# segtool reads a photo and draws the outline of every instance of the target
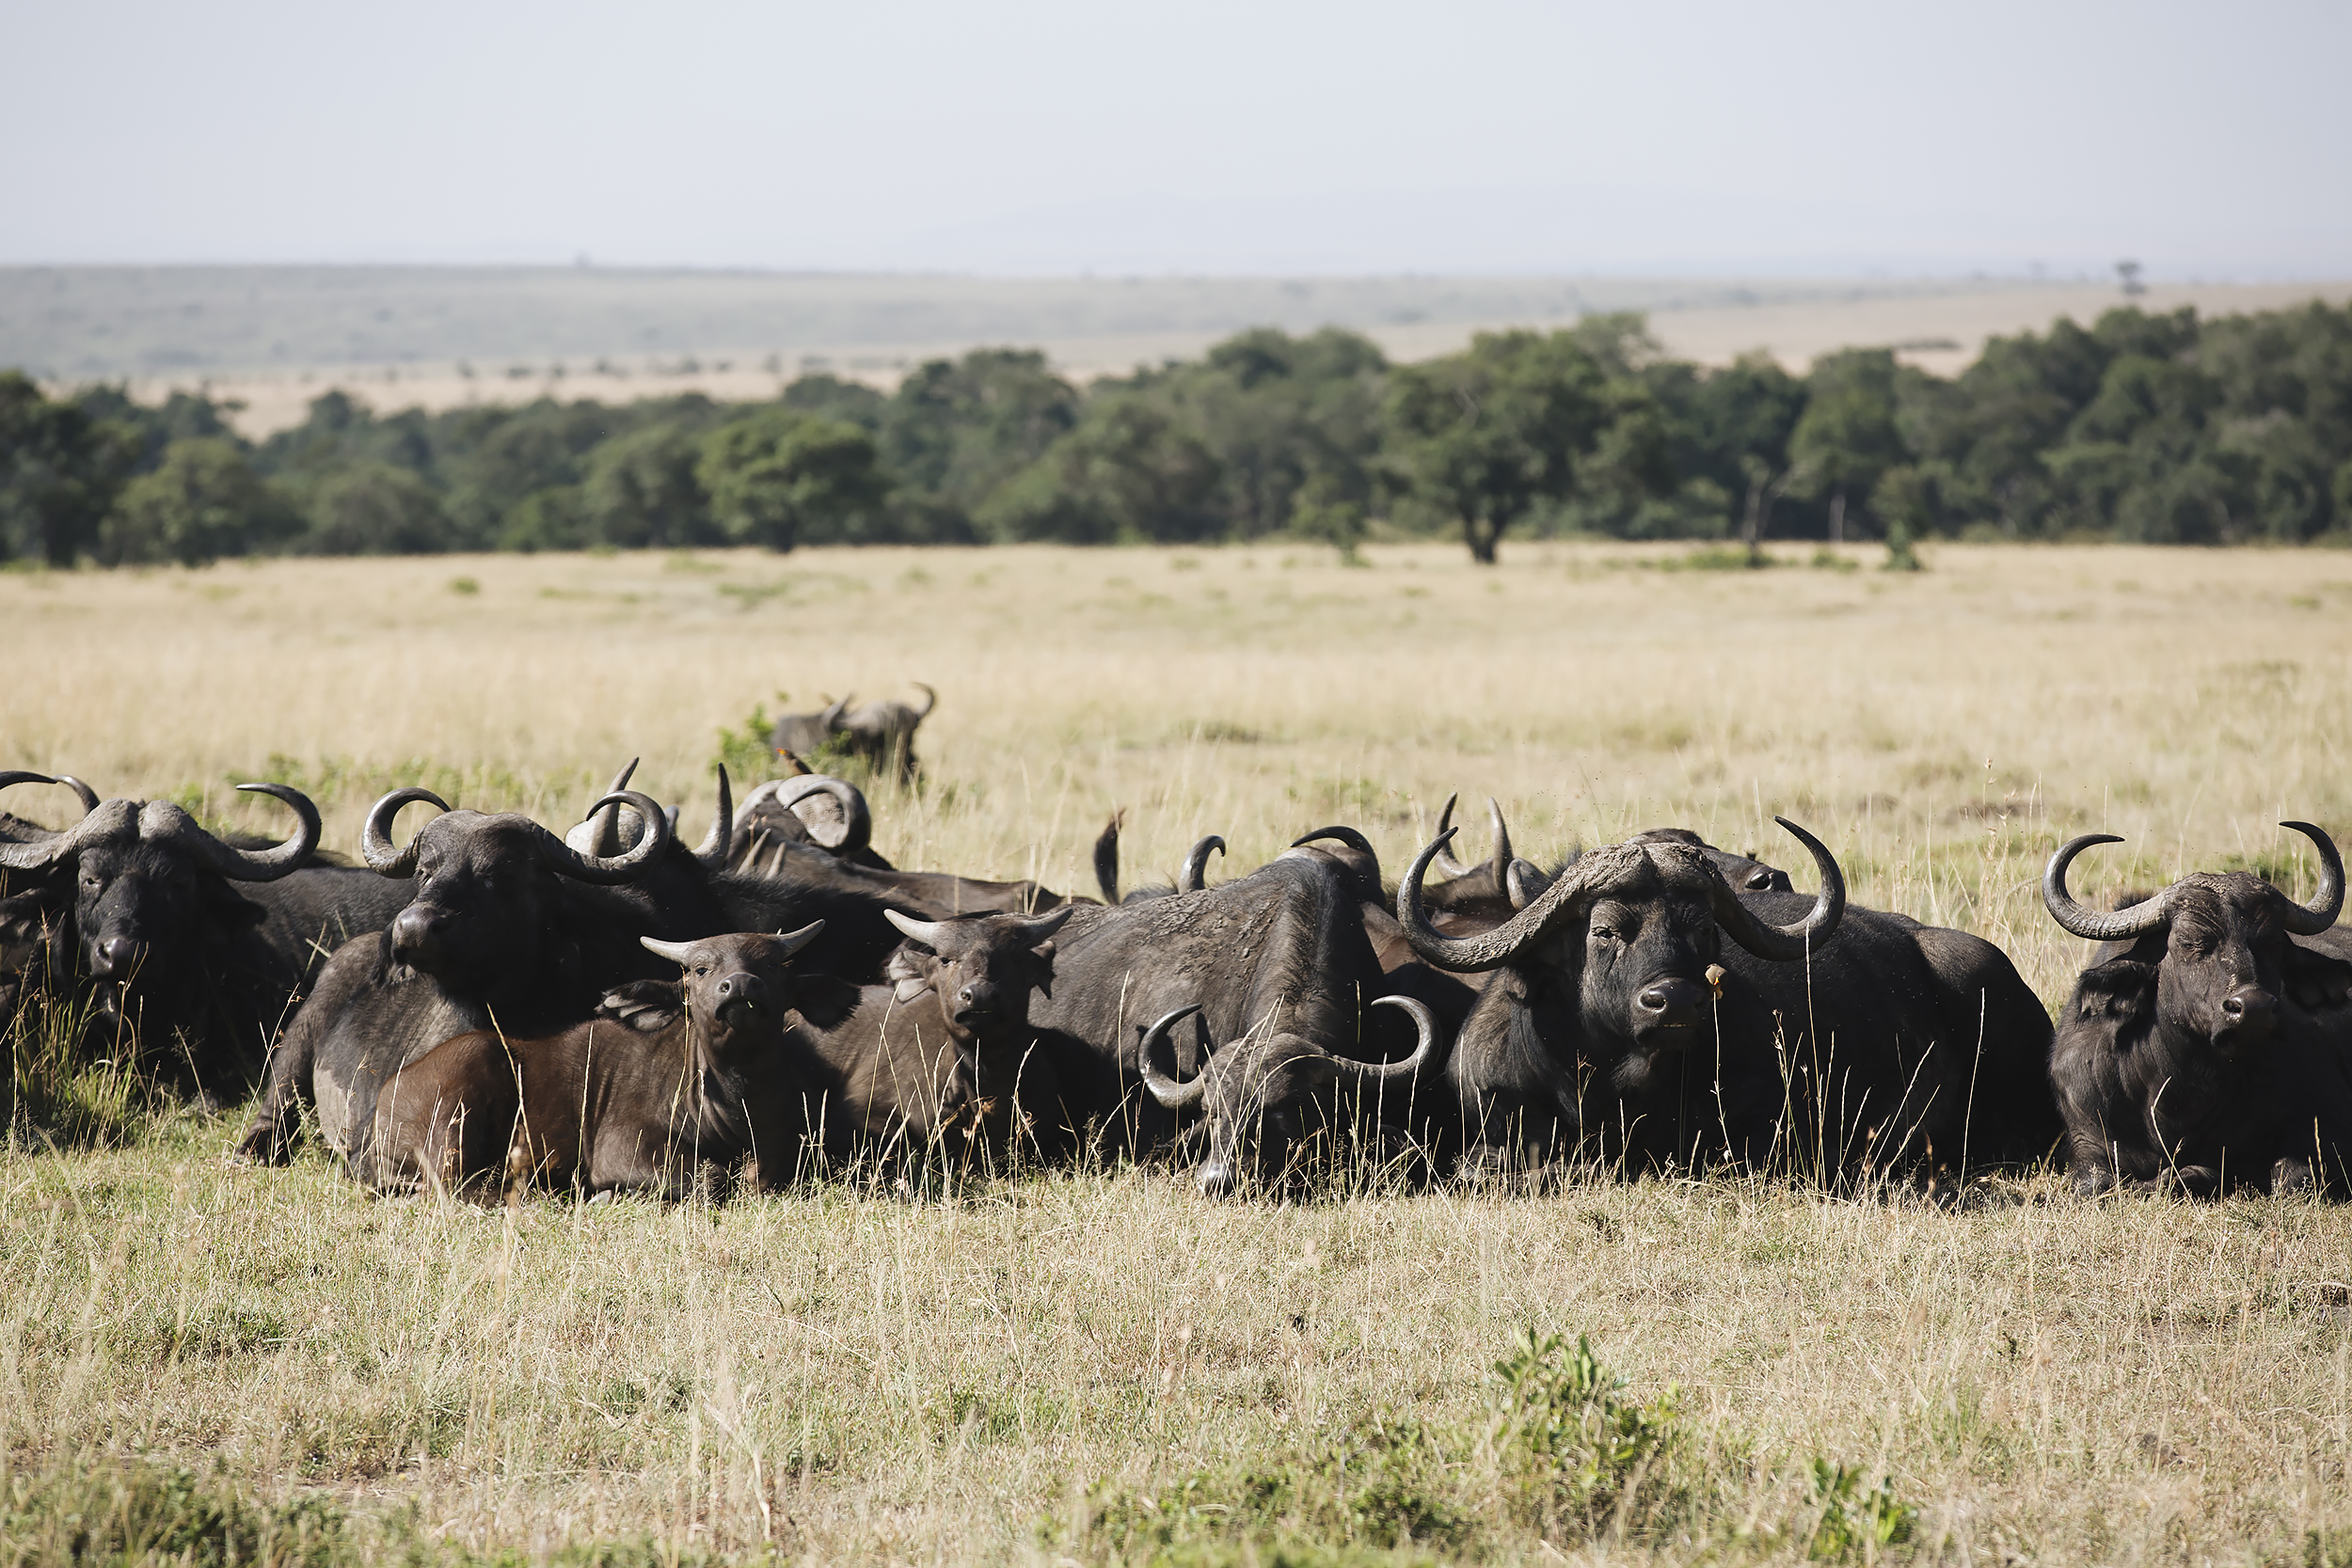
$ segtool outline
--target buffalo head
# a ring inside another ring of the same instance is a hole
[[[911,1006],[928,991],[935,997],[942,1022],[961,1052],[974,1052],[983,1044],[1016,1037],[1026,1027],[1032,990],[1051,996],[1055,952],[1053,938],[1073,911],[1067,906],[1043,915],[979,914],[927,923],[888,910],[885,917],[910,940],[891,957],[887,973],[898,1006]]]
[[[1778,820],[1811,851],[1822,888],[1806,918],[1786,927],[1762,921],[1745,908],[1706,851],[1679,842],[1634,842],[1587,852],[1537,893],[1522,885],[1522,906],[1493,930],[1472,938],[1446,938],[1431,924],[1422,896],[1422,877],[1452,833],[1448,830],[1420,854],[1399,886],[1398,919],[1417,954],[1439,968],[1462,973],[1510,967],[1547,972],[1568,989],[1585,1049],[1621,1092],[1636,1093],[1651,1087],[1668,1059],[1702,1038],[1721,975],[1720,933],[1759,957],[1793,962],[1830,936],[1842,917],[1845,896],[1841,873],[1828,849],[1796,824]]]
[[[487,993],[501,979],[520,979],[535,971],[566,880],[604,885],[628,882],[645,875],[672,841],[669,816],[647,796],[628,790],[597,800],[590,814],[614,803],[629,806],[647,829],[628,851],[612,857],[583,853],[522,814],[453,811],[432,791],[413,787],[391,791],[373,806],[363,830],[362,852],[368,865],[386,878],[415,878],[416,895],[393,920],[387,934],[392,959],[472,994]],[[405,847],[395,847],[389,833],[399,810],[420,800],[441,811]]]
[[[1439,1035],[1432,1013],[1417,1000],[1391,995],[1373,1003],[1406,1010],[1419,1029],[1416,1049],[1405,1059],[1391,1063],[1369,1063],[1337,1055],[1301,1036],[1266,1024],[1217,1049],[1190,1081],[1180,1081],[1159,1064],[1159,1053],[1174,1025],[1200,1009],[1197,1005],[1169,1011],[1145,1030],[1138,1048],[1138,1065],[1146,1088],[1161,1105],[1174,1111],[1197,1111],[1206,1149],[1194,1173],[1203,1195],[1221,1198],[1244,1188],[1270,1189],[1281,1180],[1304,1131],[1303,1112],[1336,1084],[1377,1092],[1393,1086],[1402,1097],[1437,1054]]]

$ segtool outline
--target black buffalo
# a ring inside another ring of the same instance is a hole
[[[293,835],[268,849],[224,843],[173,802],[112,800],[91,808],[72,828],[0,842],[0,866],[72,876],[70,946],[73,975],[92,983],[101,1024],[131,1031],[144,1053],[211,1098],[223,1096],[250,1082],[309,979],[333,949],[351,936],[379,927],[399,905],[377,879],[356,868],[312,863],[321,825],[315,807],[299,790],[275,784],[246,784],[240,790],[267,794],[286,804],[298,819]]]
[[[1368,1002],[1383,993],[1383,974],[1366,935],[1355,889],[1332,856],[1295,849],[1248,875],[1212,888],[1114,906],[1075,908],[1059,934],[1054,993],[1031,1003],[1031,1024],[1073,1116],[1103,1150],[1143,1151],[1173,1141],[1184,1117],[1253,1123],[1248,1074],[1216,1074],[1200,1094],[1171,1110],[1149,1091],[1138,1047],[1149,1025],[1171,1012],[1198,1006],[1174,1031],[1176,1078],[1193,1074],[1221,1050],[1247,1038],[1254,1051],[1354,1058],[1394,1054],[1408,1021],[1387,1013],[1366,1018]],[[1213,1169],[1201,1173],[1207,1185],[1223,1191],[1247,1172]],[[1228,1085],[1239,1099],[1229,1104],[1216,1096]]]
[[[391,1074],[442,1039],[472,1029],[500,1028],[516,1037],[549,1036],[590,1016],[607,988],[660,974],[640,940],[686,941],[735,931],[797,929],[821,922],[824,928],[803,958],[811,968],[861,979],[877,974],[902,937],[886,916],[921,911],[849,879],[854,868],[819,854],[772,875],[728,869],[733,815],[728,781],[722,770],[713,821],[702,844],[691,851],[675,840],[669,817],[649,797],[625,790],[600,800],[589,816],[624,805],[641,824],[628,850],[610,856],[579,849],[522,815],[453,812],[424,789],[393,790],[372,808],[362,840],[367,863],[404,893],[405,905],[376,940],[340,951],[323,972],[271,1064],[268,1088],[239,1148],[247,1158],[282,1158],[304,1101],[314,1103],[327,1142],[348,1157],[364,1144],[376,1093]],[[412,801],[444,809],[403,849],[389,838],[393,816]]]
[[[889,699],[851,707],[853,697],[845,697],[814,714],[785,715],[776,721],[770,739],[774,749],[803,756],[815,755],[829,746],[865,760],[879,775],[886,772],[903,784],[912,780],[919,768],[913,747],[916,727],[936,706],[937,693],[922,682],[911,682],[926,695],[920,708]]]
[[[2320,889],[2310,904],[2298,904],[2252,873],[2190,874],[2156,894],[2111,912],[2094,912],[2076,903],[2066,888],[2068,866],[2089,846],[2121,841],[2107,833],[2078,836],[2054,853],[2042,879],[2043,903],[2069,933],[2103,943],[2062,1007],[2048,1071],[2065,1119],[2071,1184],[2086,1196],[2120,1186],[2211,1196],[2237,1186],[2344,1191],[2352,1141],[2352,934],[2333,928],[2344,893],[2342,860],[2328,836],[2312,824],[2288,822],[2316,846],[2323,865]]]

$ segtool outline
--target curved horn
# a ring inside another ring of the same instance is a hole
[[[315,849],[321,834],[321,819],[313,801],[292,786],[270,783],[247,783],[236,786],[240,792],[266,794],[287,805],[297,816],[294,832],[280,844],[266,850],[243,849],[222,843],[184,811],[167,802],[149,802],[140,809],[140,831],[142,839],[177,841],[220,876],[238,881],[258,882],[276,880],[299,868]]]
[[[640,936],[640,944],[647,950],[683,967],[688,961],[688,957],[695,943],[666,942],[648,936]]]
[[[1783,816],[1774,820],[1807,847],[1817,866],[1821,885],[1814,906],[1800,922],[1781,927],[1759,919],[1742,904],[1717,872],[1710,887],[1722,890],[1713,896],[1717,924],[1740,945],[1760,958],[1789,962],[1804,958],[1809,946],[1818,946],[1834,933],[1842,918],[1847,895],[1841,871],[1828,848],[1806,831]]]
[[[584,847],[587,852],[607,857],[619,851],[619,805],[614,803],[597,811],[592,811],[583,820],[591,825]],[[633,758],[616,773],[606,793],[609,797],[626,789],[641,759]]]
[[[922,921],[903,914],[897,911],[884,909],[884,918],[909,939],[935,948],[939,945],[946,927],[946,923]]]
[[[937,692],[930,686],[919,681],[914,681],[909,683],[926,694],[925,704],[920,709],[914,710],[914,716],[917,721],[927,718],[935,707],[938,700]]]
[[[737,817],[737,828],[744,827],[756,808],[769,801],[798,816],[797,803],[819,793],[834,799],[841,813],[841,825],[837,831],[829,823],[810,823],[804,816],[801,819],[812,844],[838,855],[850,855],[866,847],[871,839],[871,813],[861,792],[843,780],[823,775],[806,774],[763,783],[746,799]]]
[[[1488,802],[1494,840],[1494,850],[1489,862],[1492,877],[1499,890],[1504,886],[1510,865],[1515,858],[1504,816],[1497,800],[1490,797]]]
[[[1291,847],[1300,847],[1320,840],[1335,841],[1357,852],[1370,855],[1375,853],[1374,847],[1362,833],[1352,828],[1336,825],[1316,830],[1292,841]]]
[[[839,727],[841,719],[854,698],[853,692],[826,706],[818,716],[819,724],[829,733]]]
[[[1119,840],[1124,814],[1123,808],[1116,808],[1095,842],[1092,857],[1098,886],[1105,905],[1119,904]]]
[[[734,816],[730,780],[726,769],[722,763],[717,768],[717,795],[713,820],[705,840],[693,852],[695,859],[708,871],[716,872],[724,869],[733,847],[733,829]]]
[[[389,878],[406,878],[414,873],[418,849],[418,842],[414,837],[405,847],[395,849],[389,836],[392,821],[400,810],[410,802],[424,801],[445,814],[452,808],[431,790],[413,786],[389,791],[372,807],[363,826],[361,844],[362,856],[368,867]]]
[[[99,808],[92,802],[73,828],[52,830],[23,822],[11,832],[24,835],[0,844],[0,869],[35,870],[54,865],[75,854],[87,843],[115,830],[121,818],[111,812],[99,821],[90,820]],[[23,770],[0,771],[0,789],[19,783],[65,784],[67,780]],[[75,791],[88,800],[86,784]]]
[[[2311,903],[2298,905],[2280,894],[2282,906],[2281,920],[2287,930],[2297,935],[2315,935],[2331,927],[2341,911],[2344,897],[2344,873],[2341,857],[2329,835],[2312,824],[2290,820],[2280,825],[2312,838],[2323,864],[2319,891]]]
[[[1429,1064],[1438,1047],[1438,1028],[1430,1008],[1415,998],[1398,995],[1376,998],[1372,1006],[1391,1006],[1405,1009],[1414,1020],[1419,1030],[1417,1047],[1406,1058],[1389,1064],[1365,1063],[1333,1054],[1328,1058],[1338,1075],[1360,1083],[1382,1083],[1410,1077]]]
[[[71,775],[56,775],[53,782],[72,790],[81,801],[86,815],[96,810],[101,802],[100,798],[94,789],[80,779]]]
[[[1422,884],[1427,868],[1458,830],[1450,827],[1421,852],[1398,885],[1397,917],[1414,951],[1425,959],[1447,970],[1473,972],[1498,969],[1541,938],[1555,918],[1570,907],[1594,871],[1624,863],[1624,856],[1642,852],[1626,847],[1584,857],[1504,924],[1471,939],[1449,939],[1438,932],[1427,920]]]
[[[1449,847],[1440,847],[1436,863],[1438,869],[1450,879],[1469,874],[1470,868],[1454,856]],[[1446,840],[1452,829],[1451,816],[1458,800],[1458,792],[1450,793],[1441,810],[1437,831],[1441,843]]]
[[[2094,941],[2122,941],[2162,927],[2169,918],[2170,889],[2128,909],[2105,913],[2095,912],[2081,907],[2067,891],[2067,873],[2072,861],[2083,850],[2095,845],[2124,842],[2119,835],[2087,833],[2067,842],[2055,852],[2045,869],[2042,886],[2044,907],[2060,927],[2076,936]]]
[[[596,884],[612,884],[635,879],[674,840],[668,815],[650,796],[625,790],[598,800],[590,809],[592,814],[611,802],[626,803],[638,813],[646,829],[636,845],[620,856],[590,855],[575,850],[555,834],[534,823],[532,837],[542,863],[563,876]]]
[[[1185,1017],[1202,1011],[1199,1003],[1169,1011],[1153,1023],[1145,1033],[1138,1046],[1138,1067],[1147,1089],[1160,1105],[1170,1110],[1183,1110],[1199,1105],[1206,1088],[1205,1074],[1197,1074],[1192,1081],[1180,1082],[1158,1068],[1153,1054],[1172,1026]]]
[[[1204,890],[1206,866],[1209,854],[1213,851],[1221,856],[1226,852],[1226,842],[1219,836],[1212,834],[1196,843],[1186,856],[1180,869],[1176,886],[1179,893],[1193,893]]]
[[[1541,869],[1527,860],[1515,858],[1505,871],[1503,886],[1512,908],[1516,911],[1522,909],[1544,890],[1548,882]]]
[[[796,954],[822,933],[826,926],[826,921],[819,919],[796,931],[788,933],[778,933],[775,939],[783,947],[781,957],[788,958]]]
[[[1065,905],[1046,913],[1026,918],[1022,923],[1024,941],[1030,945],[1040,944],[1053,938],[1075,911],[1075,905]]]

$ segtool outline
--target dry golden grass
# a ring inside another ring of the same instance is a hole
[[[1472,1441],[1431,1475],[1470,1523],[1437,1555],[1791,1558],[1820,1550],[1811,1461],[1857,1465],[1921,1512],[1907,1555],[1956,1561],[2338,1560],[2352,1519],[2352,1216],[2304,1203],[2077,1204],[2045,1179],[1995,1187],[1966,1212],[1820,1198],[1764,1183],[1577,1185],[1545,1197],[1364,1193],[1286,1209],[1210,1206],[1153,1171],[1033,1178],[930,1200],[827,1190],[719,1209],[535,1205],[512,1217],[365,1199],[316,1160],[281,1172],[222,1169],[228,1124],[186,1118],[123,1150],[7,1153],[0,1178],[0,1447],[24,1497],[100,1456],[153,1452],[277,1502],[321,1486],[356,1513],[355,1539],[545,1554],[570,1541],[858,1561],[1102,1560],[1124,1539],[1084,1527],[1196,1474],[1299,1465],[1383,1412],[1458,1434],[1486,1432],[1490,1366],[1526,1327],[1584,1334],[1642,1398],[1680,1385],[1685,1502],[1629,1540],[1524,1521],[1491,1454]],[[765,697],[940,687],[919,793],[877,799],[878,844],[899,862],[1088,889],[1087,847],[1108,809],[1127,805],[1130,879],[1166,873],[1198,833],[1221,832],[1243,867],[1327,821],[1359,825],[1398,870],[1448,790],[1500,797],[1532,856],[1673,822],[1790,864],[1774,812],[1820,832],[1845,862],[1857,899],[1992,935],[2055,1002],[2086,952],[2042,915],[2032,884],[2059,835],[2102,827],[2130,838],[2084,865],[2085,890],[2255,863],[2310,887],[2282,816],[2352,832],[2352,558],[2312,553],[1944,548],[1918,578],[1865,570],[1683,571],[1684,546],[1506,546],[1499,572],[1436,546],[1375,550],[1365,570],[1312,549],[894,551],[229,565],[199,572],[0,577],[10,680],[0,699],[0,766],[72,769],[110,794],[193,791],[210,811],[263,826],[227,788],[282,757],[323,788],[331,844],[348,849],[373,791],[426,767],[456,770],[473,805],[523,805],[561,827],[619,761],[642,752],[641,785],[707,811],[716,731]],[[1233,1542],[1209,1513],[1177,1530],[1183,1560],[1320,1560],[1307,1537]],[[0,1561],[38,1533],[0,1497]]]

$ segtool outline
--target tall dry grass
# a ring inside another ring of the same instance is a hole
[[[1040,1177],[927,1199],[842,1186],[722,1209],[538,1205],[509,1215],[365,1199],[314,1159],[285,1172],[225,1171],[226,1126],[184,1116],[125,1146],[70,1154],[14,1147],[0,1168],[0,1421],[7,1461],[0,1560],[31,1556],[72,1506],[130,1519],[173,1465],[271,1521],[317,1491],[351,1516],[332,1553],[554,1552],[565,1542],[838,1560],[1383,1560],[1440,1556],[1872,1557],[1879,1482],[1916,1519],[1894,1554],[1959,1561],[2335,1560],[2352,1530],[2352,1224],[2307,1204],[2076,1204],[2046,1180],[1995,1187],[1965,1212],[1820,1199],[1759,1181],[1578,1186],[1543,1197],[1363,1191],[1290,1209],[1213,1208],[1152,1171]],[[2284,816],[2352,832],[2345,772],[2352,562],[2331,555],[1947,548],[1916,578],[1864,570],[1688,571],[1679,547],[1509,546],[1498,573],[1435,547],[1375,550],[1366,570],[1312,550],[854,552],[264,564],[144,575],[0,576],[0,766],[74,770],[107,793],[172,794],[246,825],[270,823],[228,785],[273,770],[314,783],[342,848],[377,789],[421,776],[561,826],[628,755],[656,794],[707,810],[717,732],[761,700],[939,686],[918,791],[877,797],[880,846],[900,863],[1088,888],[1087,848],[1109,808],[1127,805],[1130,879],[1166,872],[1198,833],[1221,832],[1243,867],[1327,821],[1359,825],[1400,869],[1449,790],[1502,799],[1523,853],[1544,856],[1670,822],[1791,864],[1771,816],[1804,822],[1840,853],[1858,899],[1991,935],[2054,1002],[2085,953],[2041,915],[2033,881],[2061,834],[2101,827],[2131,841],[2086,859],[2087,889],[2247,863],[2310,886]],[[1530,1508],[1488,1368],[1530,1329],[1586,1333],[1637,1403],[1682,1389],[1648,1502],[1603,1514]]]

